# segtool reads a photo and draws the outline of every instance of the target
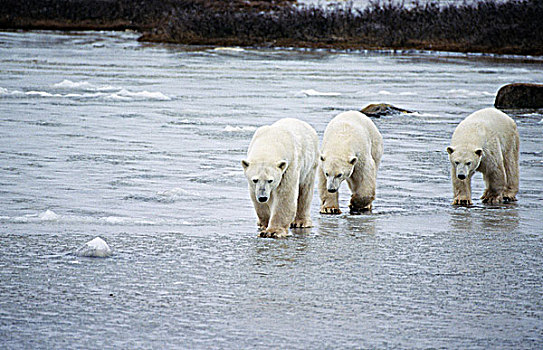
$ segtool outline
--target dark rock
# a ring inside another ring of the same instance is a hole
[[[501,87],[498,92],[494,104],[496,108],[539,108],[543,108],[543,84],[513,83],[515,84],[509,84]]]
[[[360,112],[370,117],[378,118],[382,116],[389,115],[403,114],[414,113],[411,111],[400,108],[394,106],[389,104],[379,103],[381,104],[370,104],[363,108]]]

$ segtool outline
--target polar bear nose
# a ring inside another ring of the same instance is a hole
[[[462,180],[466,179],[466,175],[462,174],[458,174],[457,178],[458,177],[461,181]]]
[[[263,203],[267,201],[268,199],[268,197],[264,196],[259,196],[258,199],[259,202]]]
[[[329,191],[327,192],[333,193],[337,192],[337,189],[330,188],[326,189]]]

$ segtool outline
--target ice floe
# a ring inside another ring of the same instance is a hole
[[[331,96],[329,97],[336,96],[341,96],[341,93],[333,92],[321,92],[313,89],[309,89],[307,90],[302,90],[301,93],[306,95],[307,96]]]
[[[19,98],[25,96],[47,98],[62,98],[78,100],[98,100],[124,102],[153,100],[156,101],[170,101],[172,98],[159,91],[133,91],[123,87],[117,87],[109,85],[99,85],[93,84],[87,81],[82,81],[76,82],[69,80],[62,81],[51,86],[52,91],[32,90],[27,91],[11,90],[0,86],[0,96],[7,97],[11,96]]]
[[[463,89],[451,89],[446,92],[447,94],[452,95],[458,97],[471,97],[490,96],[495,96],[495,94],[490,92],[484,91],[479,91]]]
[[[46,210],[45,212],[41,213],[38,215],[39,219],[46,221],[55,221],[59,219],[61,217],[58,215],[50,210]]]
[[[225,132],[252,132],[256,130],[258,128],[251,126],[244,126],[246,127],[239,126],[235,126],[227,125],[224,129]]]
[[[86,257],[107,257],[112,254],[112,250],[104,240],[99,237],[97,237],[92,240],[86,243],[77,250],[76,253],[77,256]]]
[[[242,52],[246,51],[242,48],[234,47],[217,47],[212,50],[217,51],[235,52]]]
[[[58,83],[52,85],[56,88],[72,89],[86,91],[116,91],[120,89],[110,85],[96,85],[91,83],[87,81],[82,81],[76,82],[66,79]]]

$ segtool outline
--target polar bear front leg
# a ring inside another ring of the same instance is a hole
[[[469,175],[466,179],[462,180],[458,179],[455,167],[452,167],[451,173],[453,189],[454,197],[452,205],[456,205],[469,206],[473,204],[471,197],[471,179],[472,175]]]
[[[267,227],[269,222],[270,214],[269,205],[266,203],[262,203],[258,202],[256,198],[253,190],[250,191],[251,199],[252,200],[257,216],[257,225],[260,231],[265,230],[266,230]]]
[[[328,192],[327,187],[327,182],[326,177],[324,173],[319,166],[318,173],[318,187],[319,195],[321,200],[321,204],[320,213],[323,214],[341,214],[341,210],[339,208],[339,204],[338,199],[339,195],[339,191],[332,193]]]
[[[287,236],[289,227],[296,215],[296,207],[298,195],[298,188],[288,190],[283,187],[289,187],[280,185],[282,187],[277,189],[277,193],[273,197],[270,206],[271,217],[270,218],[269,224],[266,230],[259,235],[262,237],[279,238],[283,238]]]
[[[506,188],[506,176],[504,167],[503,168],[503,164],[496,169],[490,169],[485,172],[483,176],[486,186],[483,196],[481,198],[483,203],[491,204],[495,204],[502,203],[503,201],[504,192]]]
[[[305,182],[300,184],[299,188],[299,192],[298,196],[297,203],[296,215],[294,221],[289,225],[293,228],[307,228],[312,227],[312,222],[310,216],[310,209],[312,198],[314,191],[314,187],[315,173],[313,170],[313,174],[309,175]]]
[[[352,194],[349,206],[351,214],[356,214],[371,211],[372,207],[372,203],[375,198],[376,186],[376,172],[375,167],[369,159],[364,169],[356,166],[350,178],[346,179]]]

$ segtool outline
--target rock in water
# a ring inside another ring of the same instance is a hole
[[[498,92],[494,104],[496,108],[510,109],[521,108],[543,108],[543,84],[516,83],[510,84],[501,87]]]
[[[112,254],[112,250],[104,240],[99,237],[97,237],[92,240],[88,242],[77,250],[76,255],[83,257],[107,257]]]
[[[392,105],[383,103],[377,104],[370,104],[363,108],[360,112],[368,116],[369,117],[373,117],[378,118],[385,115],[404,114],[413,113],[413,112],[400,108],[396,107]]]

